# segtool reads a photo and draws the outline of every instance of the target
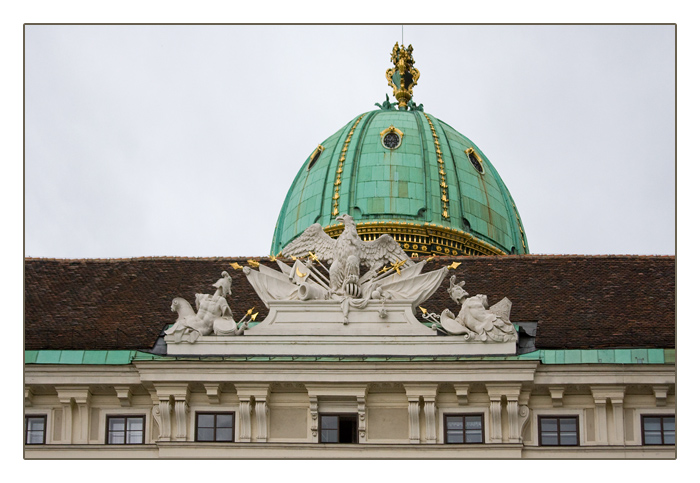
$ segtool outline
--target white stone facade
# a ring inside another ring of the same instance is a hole
[[[29,364],[25,366],[25,416],[46,416],[46,445],[25,445],[26,458],[253,458],[649,458],[675,458],[675,445],[643,445],[641,416],[675,415],[675,364],[543,364],[538,361],[497,360],[489,361],[322,361],[255,361],[203,360],[170,360],[136,361],[128,365],[85,365]],[[539,438],[538,417],[575,417],[578,426],[576,446],[541,446]],[[324,414],[357,415],[357,444],[319,443],[319,419]],[[447,444],[444,437],[446,415],[482,415],[483,444]],[[233,442],[196,442],[196,420],[199,413],[234,413]],[[143,444],[106,444],[107,416],[145,417]]]

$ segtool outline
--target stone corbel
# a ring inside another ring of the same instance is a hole
[[[667,403],[667,398],[669,387],[667,386],[653,386],[652,388],[654,392],[656,400],[656,407],[665,407]]]
[[[311,435],[315,440],[318,436],[318,396],[309,396],[309,403],[311,422]]]
[[[251,442],[252,439],[251,418],[253,410],[254,400],[251,396],[243,397],[239,396],[239,413],[240,417],[239,430],[239,440],[242,442]]]
[[[210,404],[220,404],[221,385],[218,383],[205,383],[204,385]]]
[[[425,438],[427,444],[437,444],[437,433],[436,400],[436,396],[424,396],[424,408],[426,432]]]
[[[130,386],[113,386],[117,394],[117,398],[118,398],[122,407],[130,407],[131,405],[132,394]]]
[[[550,386],[549,389],[553,407],[563,407],[563,396],[565,388],[562,386]]]
[[[358,414],[358,425],[359,443],[366,443],[366,398],[363,396],[357,396]]]
[[[24,403],[25,407],[31,407],[33,404],[33,399],[34,395],[33,391],[31,387],[25,386],[24,391]]]
[[[519,439],[521,443],[523,439],[524,430],[526,426],[530,419],[531,413],[528,404],[529,404],[530,390],[523,390],[518,401],[519,432]]]
[[[189,412],[189,405],[187,399],[174,399],[174,408],[173,412],[175,417],[176,427],[176,431],[174,437],[175,441],[187,441],[187,415]]]
[[[413,396],[408,398],[409,426],[409,440],[411,444],[420,444],[420,396]]]
[[[468,405],[469,384],[461,383],[454,383],[453,386],[454,386],[459,406],[464,406]]]

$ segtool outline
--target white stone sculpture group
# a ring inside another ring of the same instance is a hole
[[[232,264],[237,269],[242,268],[249,282],[268,309],[271,303],[284,303],[284,307],[323,303],[323,310],[342,310],[344,324],[348,324],[350,308],[366,313],[363,320],[370,316],[369,307],[374,307],[376,320],[387,318],[385,303],[404,305],[408,311],[414,311],[438,289],[450,268],[454,268],[457,264],[421,274],[427,260],[415,263],[411,260],[392,237],[386,234],[366,243],[359,237],[353,218],[347,214],[336,218],[345,225],[343,233],[335,240],[325,233],[319,224],[310,225],[299,237],[284,248],[282,255],[295,260],[292,266],[276,259],[280,271],[252,262],[257,270]],[[436,314],[423,315],[438,329],[450,335],[463,335],[468,342],[508,342],[518,340],[515,329],[509,318],[511,302],[506,298],[488,309],[486,295],[470,296],[463,288],[464,282],[456,283],[456,277],[452,275],[448,292],[453,300],[462,306],[457,317],[447,308],[438,318]],[[226,272],[222,272],[222,278],[215,283],[215,294],[196,294],[196,313],[185,299],[178,297],[173,300],[171,310],[179,313],[175,324],[165,332],[176,343],[183,341],[193,343],[201,336],[241,336],[248,327],[250,311],[237,323],[225,298],[231,294],[232,277]],[[361,266],[367,267],[367,271],[361,275]],[[411,319],[421,326],[411,314]]]
[[[214,335],[241,335],[247,327],[247,321],[243,320],[239,322],[234,321],[232,312],[225,297],[231,294],[232,279],[228,272],[224,271],[218,281],[212,285],[217,288],[213,295],[199,293],[195,295],[196,314],[190,304],[183,298],[178,297],[172,300],[171,311],[178,312],[178,318],[175,324],[165,331],[165,335],[174,335],[175,342],[179,342],[184,339],[191,343],[195,342],[200,336]]]
[[[504,298],[499,302],[489,308],[486,295],[480,294],[471,297],[463,288],[465,281],[456,284],[456,276],[451,276],[448,292],[453,300],[462,306],[459,313],[456,317],[449,309],[445,309],[440,316],[440,326],[450,335],[464,335],[466,340],[486,342],[507,342],[517,340],[517,336],[515,328],[509,319],[512,304],[508,298]]]

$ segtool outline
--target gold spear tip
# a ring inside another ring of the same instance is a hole
[[[257,312],[251,316],[251,320],[254,321],[255,321],[257,316],[259,312]]]
[[[423,314],[426,314],[427,313],[427,309],[426,309],[421,306],[419,306],[419,308]]]
[[[249,309],[246,313],[246,315],[250,315],[254,309],[256,307],[253,307]]]

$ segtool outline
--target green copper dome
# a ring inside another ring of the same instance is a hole
[[[344,228],[336,219],[339,214],[349,213],[355,220],[359,235],[367,241],[389,232],[411,256],[434,254],[464,255],[528,253],[527,239],[513,199],[495,168],[474,143],[447,124],[427,113],[412,101],[412,89],[421,75],[413,65],[412,47],[405,49],[397,44],[391,54],[396,68],[388,69],[386,77],[399,103],[398,109],[388,99],[376,110],[359,115],[316,147],[300,168],[288,192],[279,216],[270,251],[275,255],[313,223],[320,223],[331,236],[338,236]]]

